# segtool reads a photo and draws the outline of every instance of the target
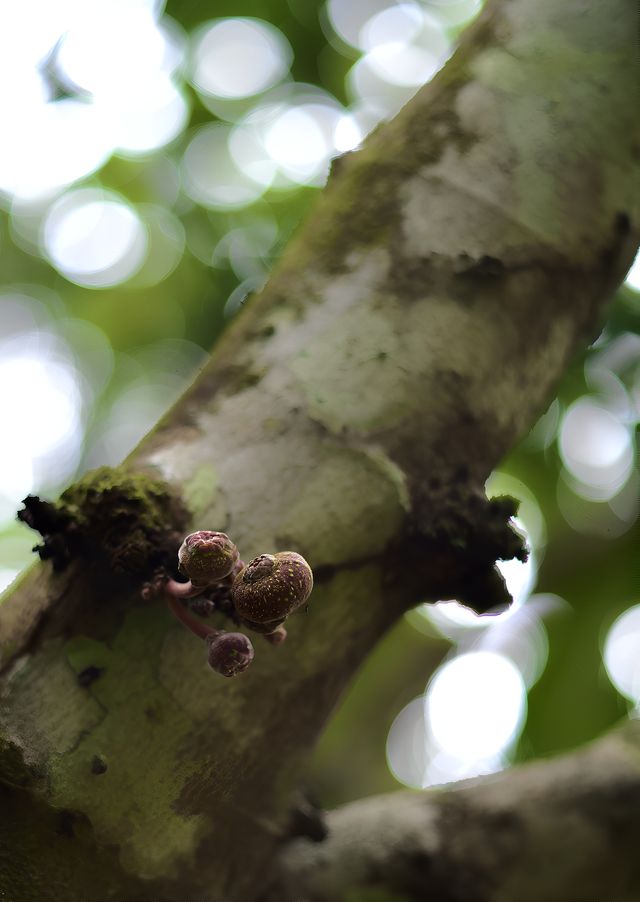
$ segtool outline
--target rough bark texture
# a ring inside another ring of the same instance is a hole
[[[482,482],[544,408],[572,353],[597,333],[604,304],[633,258],[640,229],[637,176],[635,8],[631,0],[495,1],[483,14],[443,72],[390,123],[377,130],[362,150],[341,159],[310,221],[291,244],[265,290],[235,322],[196,384],[127,461],[127,472],[166,481],[175,499],[163,508],[161,529],[224,529],[236,541],[244,558],[290,547],[307,556],[317,576],[309,613],[294,618],[284,647],[259,646],[255,662],[245,675],[227,682],[205,669],[203,644],[176,625],[162,606],[141,602],[139,590],[150,532],[132,527],[131,509],[148,519],[147,501],[132,501],[124,474],[115,472],[111,491],[85,484],[68,508],[107,497],[121,510],[108,530],[94,533],[111,502],[97,505],[95,518],[75,520],[73,563],[57,575],[48,564],[32,569],[0,607],[2,821],[0,825],[0,897],[16,900],[189,897],[253,898],[259,895],[283,832],[295,776],[342,691],[377,639],[407,607],[424,598],[461,597],[483,610],[502,596],[490,563],[517,550],[504,522],[508,510],[481,501]]]
[[[637,852],[640,842],[640,722],[633,721],[583,750],[555,759],[519,767],[494,776],[422,793],[402,792],[361,800],[331,813],[327,819],[328,839],[321,844],[299,839],[290,843],[280,857],[280,872],[264,900],[303,898],[309,902],[334,902],[348,898],[367,899],[367,890],[384,888],[392,899],[436,900],[440,902],[625,902],[635,902],[640,896],[640,862]]]

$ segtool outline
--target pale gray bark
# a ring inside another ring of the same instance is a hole
[[[0,833],[12,866],[0,878],[0,897],[27,899],[159,897],[203,893],[236,899],[258,895],[286,823],[291,789],[307,754],[345,686],[379,637],[407,607],[424,598],[461,597],[482,608],[500,596],[489,566],[496,556],[512,550],[499,513],[479,501],[484,480],[543,409],[574,351],[597,333],[605,303],[633,257],[640,229],[637,182],[635,9],[630,1],[494,0],[443,72],[358,152],[342,160],[308,223],[289,247],[265,290],[229,330],[209,367],[127,463],[129,471],[159,474],[188,509],[181,527],[225,529],[245,556],[290,547],[308,556],[317,576],[309,613],[292,618],[288,643],[277,649],[263,645],[248,673],[228,683],[207,671],[201,644],[172,622],[166,610],[140,601],[139,587],[79,558],[61,576],[42,565],[26,576],[0,608],[0,661],[4,669],[0,723],[0,769],[5,817]],[[77,679],[89,666],[101,673],[89,686]],[[109,763],[99,777],[91,766],[95,755]]]
[[[327,815],[328,839],[321,844],[298,838],[287,846],[279,858],[279,875],[269,889],[268,899],[304,898],[308,902],[339,902],[375,887],[389,891],[391,898],[464,902],[635,902],[640,896],[640,722],[633,721],[586,748],[558,758],[517,767],[496,775],[424,792],[400,792],[357,801]]]

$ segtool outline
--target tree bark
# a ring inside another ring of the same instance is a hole
[[[0,607],[2,823],[0,897],[29,900],[212,895],[235,899],[259,897],[286,829],[292,787],[307,753],[347,684],[378,638],[407,608],[421,600],[456,596],[482,611],[505,598],[492,563],[518,551],[505,521],[510,508],[483,501],[484,479],[542,411],[573,353],[597,334],[606,301],[632,261],[640,232],[637,179],[635,10],[629,0],[497,1],[489,5],[444,70],[357,152],[340,160],[310,220],[288,248],[265,290],[234,323],[192,388],[132,455],[108,492],[103,481],[75,495],[76,513],[127,488],[127,512],[112,521],[128,533],[118,551],[151,562],[147,546],[157,530],[168,541],[173,528],[225,530],[246,558],[290,547],[307,556],[317,576],[308,615],[294,617],[284,647],[260,646],[250,671],[228,683],[206,669],[202,644],[172,621],[164,607],[141,601],[139,577],[122,576],[80,551],[61,574],[41,564],[22,580]],[[84,522],[84,545],[118,543],[97,516]],[[169,485],[174,504],[153,501],[162,489],[137,490],[149,472]]]
[[[281,852],[278,875],[264,899],[304,898],[308,902],[329,902],[344,898],[366,898],[366,889],[385,889],[393,899],[432,899],[444,902],[635,902],[640,896],[640,866],[637,853],[640,836],[640,722],[631,721],[588,747],[556,759],[517,767],[499,774],[427,792],[400,792],[361,800],[330,813],[327,820],[328,838],[320,844],[297,838]]]

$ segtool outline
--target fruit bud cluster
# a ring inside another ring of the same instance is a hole
[[[206,641],[208,649],[207,660],[212,669],[228,678],[247,670],[253,659],[254,651],[251,641],[242,633],[213,629],[192,615],[206,616],[213,611],[219,611],[227,616],[237,625],[262,634],[271,645],[280,645],[288,635],[283,624],[289,615],[306,603],[313,589],[313,573],[307,561],[298,553],[291,551],[260,555],[245,565],[240,558],[237,547],[224,532],[201,530],[186,536],[178,552],[179,571],[189,582],[179,582],[166,577],[160,581],[171,610],[188,629]],[[149,583],[143,590],[144,597],[151,597],[155,592],[155,584]],[[183,602],[190,598],[194,599],[188,609]]]

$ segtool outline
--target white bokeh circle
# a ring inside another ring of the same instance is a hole
[[[98,189],[82,189],[69,192],[53,205],[45,219],[43,229],[44,250],[52,265],[69,280],[88,287],[103,288],[122,283],[136,273],[144,261],[147,249],[147,232],[140,218],[132,206],[120,195]]]
[[[575,401],[567,410],[562,420],[558,438],[559,451],[565,468],[574,480],[576,491],[593,500],[605,501],[614,496],[627,480],[633,468],[634,452],[631,436],[628,428],[621,420],[594,397],[584,396]]]
[[[606,670],[611,681],[618,691],[636,704],[640,703],[640,603],[628,609],[617,618],[611,627],[605,639],[603,657]]]
[[[255,18],[238,17],[210,21],[201,27],[195,36],[192,67],[192,82],[199,91],[222,98],[237,99],[261,93],[281,80],[288,72],[292,59],[291,47],[282,33],[268,22]]]
[[[517,735],[523,723],[526,710],[526,689],[520,671],[508,658],[490,651],[476,651],[457,656],[446,662],[437,670],[429,684],[425,698],[426,721],[433,740],[442,750],[461,760],[489,758],[503,751]]]

